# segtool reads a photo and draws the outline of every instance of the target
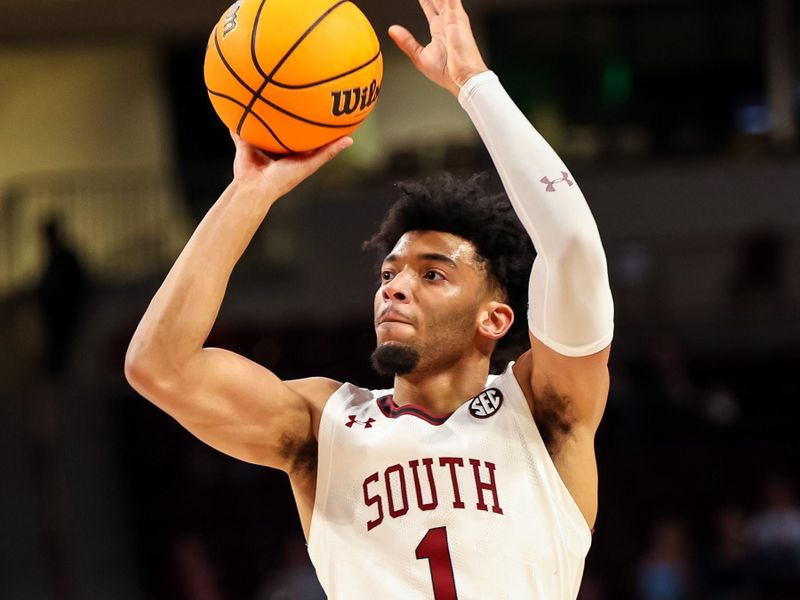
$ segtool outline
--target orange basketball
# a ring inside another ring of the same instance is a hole
[[[351,1],[343,0],[239,0],[227,10],[212,32],[206,53],[204,73],[208,93],[215,110],[227,127],[236,132],[246,141],[269,152],[282,154],[309,151],[355,131],[368,116],[375,104],[382,84],[383,62],[379,41],[367,18]]]

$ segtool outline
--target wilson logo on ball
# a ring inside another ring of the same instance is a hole
[[[241,6],[241,2],[237,2],[231,7],[231,11],[225,18],[224,27],[222,36],[225,38],[236,29],[237,25],[237,17]]]
[[[332,112],[333,116],[338,117],[352,114],[357,111],[362,111],[371,106],[377,101],[380,92],[380,88],[376,80],[373,80],[369,87],[357,88],[341,91],[335,91],[331,93],[333,101],[332,106]]]

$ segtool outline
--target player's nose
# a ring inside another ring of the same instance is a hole
[[[407,270],[403,270],[392,278],[392,280],[386,283],[382,289],[382,295],[384,300],[391,300],[399,302],[409,302],[412,296],[411,291],[412,282],[413,278]]]

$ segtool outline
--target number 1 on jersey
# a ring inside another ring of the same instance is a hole
[[[446,528],[440,527],[429,530],[416,548],[416,556],[417,560],[428,559],[430,567],[435,600],[457,600],[456,589],[453,570],[449,549]]]

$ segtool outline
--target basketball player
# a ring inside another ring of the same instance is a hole
[[[516,215],[505,200],[479,195],[476,181],[458,182],[449,177],[435,190],[409,185],[370,246],[386,250],[374,303],[377,346],[371,360],[378,371],[395,375],[392,390],[368,390],[323,378],[283,381],[264,367],[225,350],[203,347],[220,307],[231,271],[274,202],[353,142],[344,138],[313,154],[274,161],[237,138],[233,182],[198,227],[144,315],[128,350],[125,373],[133,386],[207,444],[242,460],[283,470],[288,474],[313,562],[326,593],[333,599],[506,599],[571,600],[576,597],[597,511],[597,473],[593,443],[610,387],[607,365],[613,328],[613,309],[603,249],[593,217],[570,172],[517,108],[482,59],[460,0],[419,0],[430,24],[432,42],[423,48],[403,27],[392,27],[389,34],[423,74],[458,97],[490,151]],[[492,353],[516,325],[529,335],[530,347],[499,375],[489,375]],[[534,263],[528,237],[538,253]]]

